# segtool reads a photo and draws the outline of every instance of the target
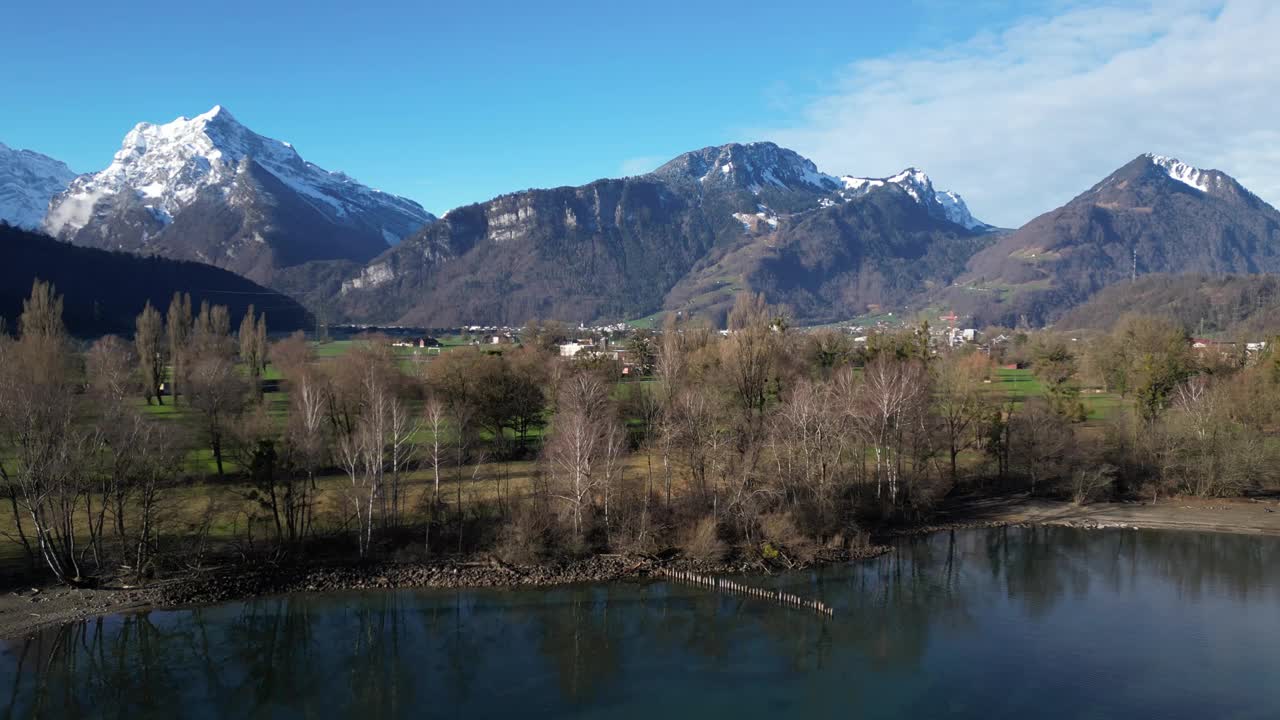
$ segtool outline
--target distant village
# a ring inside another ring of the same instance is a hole
[[[375,332],[390,337],[392,346],[427,356],[440,353],[448,346],[439,338],[449,338],[451,346],[466,345],[498,352],[505,346],[519,346],[528,328],[491,325],[469,325],[449,328],[421,328],[354,326],[335,328],[343,335],[353,336]],[[631,339],[639,334],[661,336],[661,330],[640,328],[628,323],[614,323],[599,325],[580,324],[575,328],[563,327],[563,337],[555,346],[559,357],[569,359],[609,360],[619,363],[623,376],[633,374],[636,359],[632,357]],[[1005,356],[1003,349],[1026,334],[1011,330],[989,329],[985,331],[957,324],[960,318],[953,313],[939,317],[927,326],[930,347],[935,351],[966,348],[979,353]],[[854,323],[795,329],[800,332],[835,330],[849,337],[854,348],[865,346],[873,335],[900,332],[910,326],[906,321],[881,320],[868,324]],[[1242,342],[1196,337],[1188,339],[1198,355],[1236,356],[1242,349],[1248,357],[1266,350],[1268,343],[1262,340]],[[720,329],[720,335],[729,335],[733,331]],[[1016,362],[1010,362],[1011,367],[1021,366]]]

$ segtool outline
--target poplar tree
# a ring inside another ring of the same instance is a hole
[[[189,294],[176,292],[168,309],[167,331],[169,350],[169,358],[172,365],[171,392],[174,404],[178,403],[178,386],[180,377],[184,379],[188,364],[187,347],[191,337],[193,324],[192,315],[191,298]]]
[[[142,379],[142,387],[146,401],[150,405],[154,397],[158,404],[163,405],[161,390],[168,358],[168,349],[165,344],[165,333],[164,322],[158,310],[148,301],[136,320],[136,329],[134,341]]]

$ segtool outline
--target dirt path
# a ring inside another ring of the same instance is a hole
[[[1028,499],[1024,495],[961,502],[941,510],[935,528],[955,524],[1001,525],[1022,523],[1095,528],[1123,527],[1280,536],[1280,500],[1273,498],[1262,500],[1205,500],[1180,498],[1162,501],[1156,504],[1128,503],[1106,503],[1078,506],[1069,503]],[[27,636],[42,628],[95,616],[162,606],[161,593],[154,589],[126,588],[80,589],[50,586],[0,594],[0,639]]]

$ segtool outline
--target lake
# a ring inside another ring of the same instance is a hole
[[[823,600],[835,608],[835,618],[669,582],[621,583],[512,591],[402,590],[272,597],[211,607],[119,615],[82,622],[6,643],[0,656],[0,717],[259,718],[399,717],[672,718],[1280,718],[1280,539],[1211,534],[1058,528],[1011,528],[961,531],[902,540],[894,552],[875,560],[743,581]]]

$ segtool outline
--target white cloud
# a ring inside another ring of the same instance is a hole
[[[624,176],[634,176],[646,174],[654,170],[671,158],[667,157],[649,156],[627,158],[620,164],[619,173]]]
[[[1118,6],[1074,6],[1054,16],[1025,19],[998,34],[980,35],[954,47],[856,62],[841,72],[827,95],[809,104],[793,126],[752,132],[808,155],[826,171],[879,177],[913,164],[929,172],[937,185],[962,193],[975,215],[997,224],[1013,227],[1072,198],[1139,153],[1150,151],[1228,172],[1269,202],[1280,202],[1280,93],[1275,92],[1280,72],[1280,4],[1270,0],[1159,0]]]

